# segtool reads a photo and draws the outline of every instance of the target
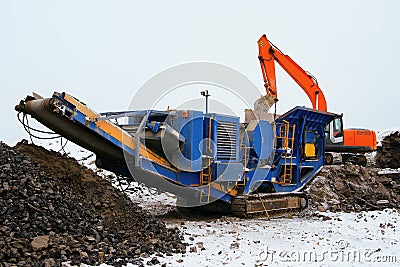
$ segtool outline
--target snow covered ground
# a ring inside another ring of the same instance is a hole
[[[227,216],[223,216],[216,219],[191,219],[187,220],[169,219],[164,220],[168,226],[177,227],[184,233],[185,240],[189,245],[185,254],[177,254],[172,256],[156,257],[161,262],[155,266],[311,266],[397,266],[400,262],[400,236],[399,232],[400,218],[400,213],[391,209],[387,210],[356,213],[317,213],[312,217],[301,217],[268,219],[243,219]],[[161,194],[158,198],[155,194],[149,204],[144,203],[143,207],[151,212],[154,206],[170,206],[174,199],[165,200],[168,195]],[[144,263],[150,261],[152,257],[144,259]]]
[[[178,227],[184,234],[185,241],[189,244],[186,254],[177,254],[172,256],[156,257],[161,262],[155,266],[312,266],[397,266],[400,262],[400,236],[399,232],[400,218],[400,213],[391,209],[387,210],[356,213],[317,213],[311,218],[307,217],[279,218],[270,220],[264,219],[242,219],[226,216],[215,219],[163,219],[169,227]],[[142,201],[141,206],[149,211],[158,214],[160,210],[168,210],[173,204],[175,199],[167,194],[150,194],[144,190],[144,196],[130,195],[134,202]],[[144,264],[151,260],[152,256],[144,260]]]
[[[170,256],[156,257],[160,263],[153,266],[306,266],[398,266],[400,259],[400,236],[397,231],[400,220],[400,214],[394,210],[387,209],[383,211],[379,211],[355,213],[324,213],[319,219],[301,218],[285,218],[268,220],[260,219],[245,220],[232,217],[223,217],[213,220],[191,221],[165,221],[168,226],[178,226],[184,234],[185,240],[190,244],[185,254],[177,254]],[[154,255],[144,259],[144,264],[151,260]],[[109,267],[104,263],[101,267]],[[132,267],[137,265],[128,264]]]
[[[176,254],[172,256],[156,256],[159,263],[154,266],[314,266],[398,266],[400,262],[400,214],[395,210],[387,209],[383,211],[378,211],[355,213],[318,213],[311,218],[307,217],[280,218],[269,221],[265,219],[243,219],[227,216],[223,216],[216,219],[163,219],[168,226],[177,227],[184,233],[185,240],[189,245],[185,254]],[[157,214],[173,209],[175,200],[174,196],[166,193],[159,194],[140,185],[140,192],[130,194],[131,199],[149,211]],[[81,163],[103,175],[113,175],[107,171],[95,169],[94,161],[95,157],[90,157],[91,153],[74,145],[68,144],[65,150],[72,156],[78,159],[83,159]],[[42,143],[45,147],[59,150],[59,145]],[[148,258],[144,258],[144,264],[151,260],[156,255],[152,255]],[[102,267],[108,267],[103,263]],[[127,265],[131,267],[136,265]]]
[[[171,257],[159,258],[160,262],[165,262],[169,266],[282,266],[360,266],[376,266],[385,264],[395,266],[400,262],[400,236],[397,232],[400,219],[400,214],[392,209],[383,211],[365,212],[356,214],[336,213],[324,213],[330,220],[304,218],[261,220],[246,220],[230,217],[226,217],[210,222],[199,221],[193,222],[186,222],[181,226],[179,222],[168,225],[181,227],[185,234],[185,240],[191,244],[186,255],[175,255]],[[197,252],[190,252],[190,247],[196,247]],[[203,245],[205,250],[198,249]]]

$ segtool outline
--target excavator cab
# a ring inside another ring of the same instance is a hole
[[[337,115],[330,123],[325,126],[325,151],[336,151],[338,152],[342,150],[344,143],[344,133],[343,126],[342,115]],[[334,158],[333,153],[329,153],[325,152],[325,164],[329,165],[333,164]]]
[[[343,123],[342,119],[342,115],[337,115],[331,122],[325,126],[325,149],[327,150],[331,150],[331,149],[336,147],[337,148],[343,147],[344,137]]]
[[[326,126],[325,131],[328,135],[328,137],[331,143],[335,144],[342,143],[343,141],[344,134],[343,127],[342,115],[335,117],[334,120],[330,121],[332,122]]]

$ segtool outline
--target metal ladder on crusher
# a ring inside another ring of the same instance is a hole
[[[210,199],[212,176],[211,161],[211,157],[207,157],[207,167],[202,169],[200,173],[200,184],[199,182],[200,190],[200,198],[199,200],[200,204],[209,203]],[[211,152],[212,148],[211,146],[212,122],[212,117],[210,117],[209,120],[208,135],[207,152]],[[206,189],[202,187],[207,186],[207,189]]]
[[[209,158],[208,162],[208,166],[201,171],[200,174],[200,200],[200,204],[210,203],[210,195],[212,172],[210,165],[211,164],[211,160]]]
[[[296,126],[295,124],[291,126],[288,121],[284,121],[284,124],[280,126],[280,135],[275,137],[282,140],[282,150],[283,148],[282,156],[284,163],[282,166],[283,168],[283,173],[278,182],[276,183],[283,184],[291,184],[293,180],[293,155],[294,141],[294,137]],[[283,131],[281,130],[283,126]]]

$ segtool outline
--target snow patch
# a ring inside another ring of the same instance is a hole
[[[211,221],[191,221],[167,223],[171,227],[177,226],[184,232],[185,240],[189,245],[186,253],[170,256],[158,257],[159,265],[172,266],[189,266],[193,267],[208,266],[344,266],[375,266],[380,265],[379,261],[385,259],[393,262],[387,266],[394,266],[400,259],[400,237],[397,232],[400,221],[400,214],[395,210],[388,209],[381,211],[375,211],[356,213],[322,213],[331,220],[300,218],[289,219],[285,218],[268,220],[260,219],[240,219],[232,217],[224,217]],[[151,261],[151,257],[143,260],[144,262]],[[349,258],[345,255],[357,255]],[[127,265],[131,267],[136,265]]]
[[[400,132],[400,127],[396,127],[394,128],[388,129],[381,132],[379,132],[379,134],[377,138],[380,146],[380,142],[386,137],[396,132]]]
[[[383,170],[378,171],[378,175],[394,174],[400,174],[400,168],[396,169],[384,168],[386,169],[381,169]]]

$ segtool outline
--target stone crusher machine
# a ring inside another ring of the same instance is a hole
[[[181,206],[196,207],[213,210],[226,211],[242,217],[258,214],[264,214],[305,208],[307,202],[306,195],[300,191],[318,172],[322,168],[324,161],[324,127],[335,115],[303,107],[296,107],[272,121],[264,120],[249,120],[241,124],[238,117],[192,110],[171,110],[167,111],[145,110],[117,112],[98,114],[73,97],[65,93],[55,93],[49,98],[28,97],[15,107],[17,111],[28,114],[50,129],[71,141],[95,153],[97,166],[113,172],[120,176],[142,182],[161,191],[167,191],[176,195]],[[124,116],[126,124],[116,124],[111,121]]]
[[[314,108],[296,107],[281,116],[259,116],[272,114],[247,111],[246,119],[242,124],[239,117],[193,110],[145,110],[97,113],[82,102],[66,93],[55,93],[49,98],[42,98],[36,95],[27,97],[16,106],[17,111],[29,115],[53,131],[96,154],[96,166],[111,171],[127,180],[135,180],[146,185],[177,195],[178,206],[228,212],[241,217],[257,215],[267,215],[302,209],[307,206],[307,196],[300,191],[323,167],[325,150],[324,127],[337,116],[324,110],[317,110],[315,105],[323,103],[323,94],[318,90],[312,92],[314,80],[304,71],[298,75],[306,75],[302,81],[303,85],[309,85],[308,94]],[[268,41],[261,38],[258,43],[260,51],[259,57],[264,78],[267,95],[260,99],[272,105],[277,101],[275,81],[267,78],[274,77],[267,54],[264,48]],[[113,123],[120,118],[124,118],[124,123]]]

